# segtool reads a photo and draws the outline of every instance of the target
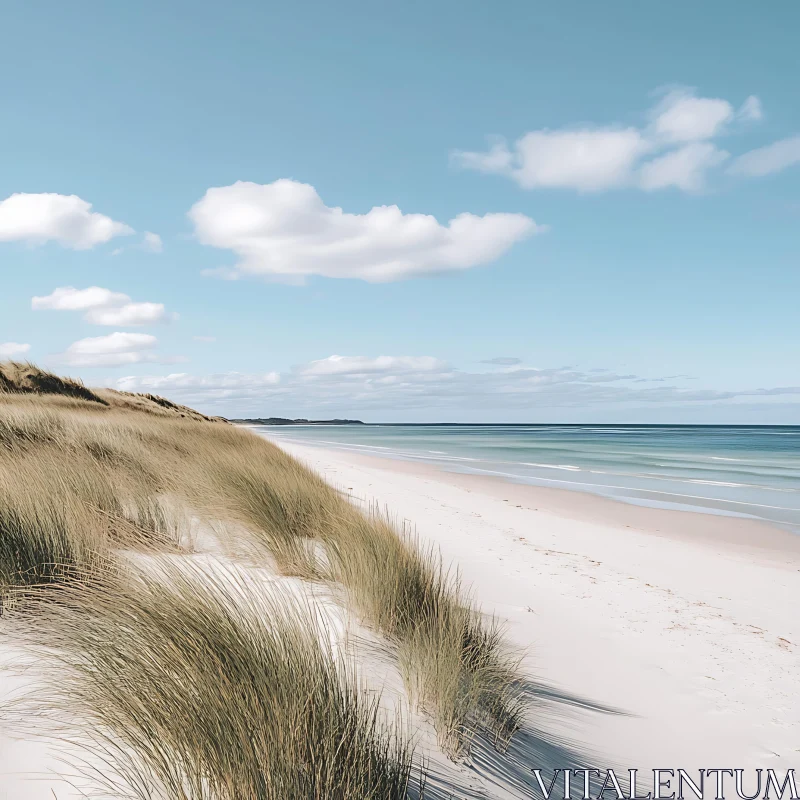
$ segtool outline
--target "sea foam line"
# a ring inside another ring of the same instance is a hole
[[[639,489],[635,487],[604,484],[597,484],[559,479],[537,477],[536,480],[578,486],[585,486],[598,488],[611,488],[652,494],[656,494],[679,498],[697,499],[722,503],[756,507],[785,511],[800,512],[800,508],[794,508],[716,498],[704,496],[680,494],[672,492],[648,489]],[[519,479],[525,477],[518,474],[485,469],[474,467],[473,471],[510,477]]]

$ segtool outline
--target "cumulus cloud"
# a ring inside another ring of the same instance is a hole
[[[4,343],[0,342],[0,359],[11,359],[19,357],[29,352],[31,345],[26,343],[8,342]]]
[[[93,212],[91,204],[75,195],[62,195],[54,193],[17,193],[0,202],[0,242],[22,241],[37,245],[53,240],[65,247],[77,250],[85,250],[106,242],[117,236],[133,234],[133,229],[98,212]]]
[[[120,306],[104,307],[89,310],[85,316],[86,320],[93,324],[108,326],[138,326],[159,323],[167,321],[172,317],[168,315],[163,304],[147,302],[127,302]]]
[[[649,149],[649,145],[640,132],[632,128],[615,128],[611,127],[553,131],[545,130],[527,133],[516,142],[512,152],[505,141],[495,139],[492,148],[486,153],[456,151],[452,157],[454,163],[464,168],[509,176],[523,188],[573,188],[583,192],[599,191],[631,183],[634,164]]]
[[[95,367],[110,367],[158,360],[154,350],[157,344],[157,337],[148,334],[124,332],[116,332],[105,336],[84,338],[71,344],[63,355],[64,362],[72,366]]]
[[[719,165],[729,157],[728,153],[707,142],[693,142],[645,163],[640,169],[640,184],[643,189],[650,191],[666,188],[672,186],[687,192],[698,192],[705,188],[707,171]]]
[[[786,168],[800,163],[800,136],[794,136],[777,141],[767,146],[752,150],[734,159],[728,170],[731,174],[752,177],[760,177],[781,171]]]
[[[162,303],[142,302],[133,302],[128,295],[111,291],[101,287],[95,286],[80,290],[72,287],[61,287],[54,290],[50,295],[33,297],[31,305],[33,310],[52,310],[85,311],[84,317],[89,323],[106,326],[137,326],[165,322],[175,318],[176,314],[169,314]]]
[[[709,141],[727,132],[737,122],[759,120],[762,116],[760,101],[754,96],[748,97],[738,111],[727,99],[698,97],[693,89],[681,88],[667,92],[648,114],[648,121],[641,126],[605,125],[571,127],[553,130],[544,129],[526,133],[510,147],[503,138],[492,137],[488,151],[483,152],[455,151],[451,157],[454,164],[463,168],[510,177],[524,189],[545,188],[573,189],[582,192],[596,192],[625,187],[649,191],[674,187],[690,193],[704,189],[706,172],[720,165],[729,155]]]
[[[396,206],[377,206],[364,214],[347,213],[340,208],[326,206],[313,186],[282,178],[267,185],[245,182],[209,189],[189,212],[198,240],[205,245],[232,251],[240,259],[233,270],[222,268],[224,277],[253,276],[282,276],[301,280],[312,274],[333,278],[356,278],[371,282],[385,282],[440,272],[466,269],[496,260],[515,243],[546,229],[522,214],[498,213],[479,216],[467,213],[458,214],[445,225],[429,214],[405,214]]]
[[[334,356],[300,365],[282,375],[275,372],[251,374],[233,372],[200,377],[184,373],[165,376],[129,376],[115,383],[116,387],[132,391],[153,391],[207,410],[230,415],[277,415],[314,416],[368,414],[402,418],[406,410],[469,409],[478,413],[487,408],[499,412],[526,412],[538,409],[583,408],[615,404],[697,403],[723,401],[744,397],[800,394],[800,386],[734,391],[692,389],[664,383],[654,387],[642,387],[637,376],[605,370],[578,370],[570,368],[540,369],[519,365],[504,370],[463,371],[433,356],[385,356],[374,358],[359,356]]]
[[[104,306],[124,303],[129,300],[128,295],[112,292],[107,289],[94,286],[83,290],[79,290],[72,287],[63,287],[55,289],[50,295],[33,297],[31,303],[33,310],[85,310]]]
[[[734,107],[724,99],[698,97],[692,92],[686,89],[677,89],[669,92],[651,112],[653,135],[666,141],[680,143],[709,139],[721,133],[725,125],[735,117]],[[749,98],[747,103],[758,102],[757,98]]]
[[[142,248],[143,249],[149,252],[156,253],[161,253],[163,250],[163,243],[161,237],[157,234],[146,230],[143,235]]]

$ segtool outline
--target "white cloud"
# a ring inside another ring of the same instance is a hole
[[[755,96],[751,95],[744,101],[737,114],[738,118],[749,121],[760,121],[763,117],[763,109],[759,98]]]
[[[280,373],[249,374],[230,372],[203,376],[195,376],[185,373],[175,373],[164,376],[127,376],[119,379],[114,383],[115,387],[123,391],[158,393],[170,393],[176,396],[193,398],[209,404],[214,405],[230,400],[238,401],[241,397],[248,397],[254,400],[276,390],[280,382]]]
[[[133,234],[133,229],[102,214],[91,211],[92,205],[75,195],[17,193],[0,202],[0,241],[24,241],[34,244],[55,241],[66,247],[77,250],[89,249],[99,244],[107,242],[116,236]]]
[[[154,253],[161,253],[163,250],[163,243],[161,237],[157,234],[148,231],[144,231],[143,237],[142,248],[147,251]]]
[[[116,332],[105,336],[85,338],[70,345],[64,353],[64,361],[71,366],[97,367],[110,367],[158,360],[153,350],[157,344],[157,337],[147,334],[123,332]]]
[[[174,317],[167,314],[164,305],[159,303],[143,302],[135,303],[130,302],[114,307],[103,307],[92,309],[85,314],[85,319],[92,324],[107,326],[137,326],[165,322]]]
[[[731,103],[724,99],[698,97],[692,89],[681,88],[670,91],[648,114],[649,122],[641,127],[613,125],[571,127],[554,130],[539,130],[526,133],[510,148],[503,138],[492,137],[488,151],[480,152],[457,151],[452,154],[453,163],[463,168],[510,177],[524,189],[545,188],[563,188],[586,192],[596,192],[625,187],[652,190],[673,186],[688,191],[698,191],[704,187],[706,172],[720,165],[729,155],[708,141],[726,132],[736,121],[757,120],[762,117],[760,101],[754,96],[748,97],[737,113]]]
[[[209,411],[230,415],[319,417],[367,415],[402,418],[406,410],[464,410],[477,414],[486,409],[524,413],[537,409],[588,408],[612,404],[698,403],[724,401],[742,397],[782,395],[800,395],[800,387],[732,391],[686,388],[665,382],[681,376],[649,379],[660,382],[658,386],[642,388],[638,376],[605,370],[579,370],[571,368],[540,369],[519,365],[475,371],[460,370],[433,356],[385,356],[376,358],[355,356],[334,356],[298,366],[282,376],[275,372],[251,374],[233,373],[199,376],[182,373],[165,376],[129,376],[114,383],[117,388],[133,391],[152,391]]]
[[[333,355],[327,358],[310,362],[299,370],[302,374],[314,376],[321,375],[349,375],[360,376],[381,373],[390,373],[401,374],[419,372],[427,372],[444,369],[447,365],[442,361],[433,357],[391,356],[380,356],[376,358],[353,357]]]
[[[177,317],[175,314],[168,314],[163,304],[147,302],[132,302],[128,295],[111,291],[101,287],[94,286],[81,290],[71,287],[60,287],[47,296],[33,297],[31,305],[34,310],[54,310],[85,311],[84,319],[93,324],[108,326],[134,326],[166,322]]]
[[[800,136],[794,136],[773,143],[767,146],[750,151],[736,158],[732,163],[728,171],[732,174],[753,177],[760,177],[780,171],[786,168],[800,163]]]
[[[643,189],[650,191],[674,186],[687,192],[701,191],[705,188],[707,171],[719,165],[729,157],[728,153],[719,149],[709,142],[693,142],[663,155],[644,164],[641,168],[639,175],[640,184]]]
[[[653,118],[652,127],[653,135],[668,142],[681,143],[709,139],[721,133],[724,126],[734,118],[734,108],[728,101],[721,99],[696,97],[689,89],[678,89],[668,93],[651,113]],[[748,102],[758,102],[757,98],[748,98]]]
[[[204,244],[233,251],[240,259],[234,271],[234,275],[303,277],[317,275],[335,278],[356,278],[372,282],[384,282],[439,272],[465,269],[490,262],[502,256],[514,243],[545,229],[523,214],[498,213],[479,216],[463,212],[443,226],[431,215],[402,213],[397,206],[374,207],[365,214],[346,213],[340,208],[326,206],[312,185],[281,179],[269,184],[238,182],[229,186],[209,189],[189,212],[198,240]]]
[[[4,343],[0,343],[0,358],[5,359],[12,359],[23,355],[30,351],[30,344],[13,342],[6,342]]]
[[[501,174],[513,177],[517,168],[515,154],[509,150],[506,139],[501,136],[488,136],[489,150],[485,152],[455,151],[451,152],[451,161],[457,166],[490,174]]]
[[[649,149],[649,145],[640,132],[633,128],[586,128],[577,130],[541,131],[530,132],[517,141],[512,154],[504,142],[496,141],[488,153],[455,152],[452,158],[457,165],[484,172],[501,174],[513,178],[522,188],[572,188],[582,191],[599,191],[630,183],[634,164]]]
[[[116,293],[101,287],[94,286],[81,290],[70,287],[61,287],[54,290],[50,295],[32,297],[31,305],[33,310],[84,310],[106,306],[117,305],[127,303],[130,299],[126,294]]]

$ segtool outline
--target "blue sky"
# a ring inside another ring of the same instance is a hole
[[[22,357],[93,383],[161,394],[227,415],[354,416],[373,420],[576,421],[800,423],[800,324],[796,309],[800,284],[800,108],[796,97],[798,5],[787,0],[764,8],[744,3],[537,2],[335,3],[64,3],[6,2],[0,44],[3,122],[0,126],[0,355]]]

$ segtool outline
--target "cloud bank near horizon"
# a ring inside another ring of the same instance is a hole
[[[408,410],[453,408],[467,404],[478,412],[484,409],[516,411],[528,409],[563,409],[607,406],[613,404],[711,403],[746,398],[800,395],[800,386],[764,388],[725,391],[687,388],[665,382],[682,376],[648,378],[601,369],[587,371],[570,368],[536,368],[517,364],[476,371],[461,370],[434,356],[387,356],[371,357],[334,355],[296,366],[288,372],[244,373],[238,372],[198,375],[183,372],[162,376],[125,376],[109,383],[120,390],[162,394],[202,410],[239,415],[271,416],[276,408],[287,410],[294,416],[307,416],[310,411],[326,417],[326,409],[341,409],[350,414],[368,412],[401,414]]]

